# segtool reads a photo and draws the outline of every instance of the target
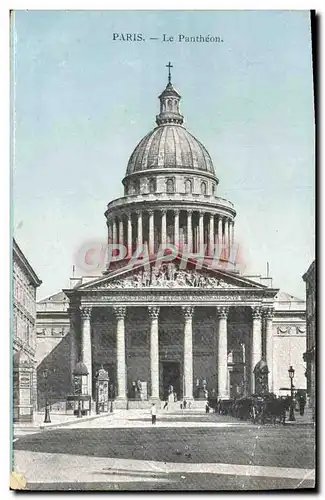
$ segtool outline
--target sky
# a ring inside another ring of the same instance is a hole
[[[274,286],[304,299],[305,287],[302,277],[315,256],[315,207],[314,118],[311,40],[309,11],[301,11],[17,11],[12,19],[12,94],[13,98],[12,171],[12,231],[18,243],[43,283],[38,292],[39,299],[68,286],[77,251],[88,241],[106,240],[107,230],[104,214],[107,203],[123,194],[121,181],[125,174],[128,160],[135,146],[155,125],[155,117],[159,110],[158,96],[167,84],[166,64],[171,61],[173,65],[172,81],[182,96],[181,108],[188,130],[206,146],[212,158],[219,180],[218,195],[233,202],[237,212],[235,227],[236,237],[244,251],[247,274],[265,274],[268,261]],[[183,42],[166,43],[159,39],[164,34],[176,37],[180,34],[187,36],[206,35],[219,36],[224,42],[189,43]],[[113,33],[142,33],[147,41],[135,42],[113,41]]]

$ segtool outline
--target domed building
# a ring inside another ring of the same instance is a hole
[[[254,368],[262,360],[267,363],[269,390],[277,392],[287,383],[287,366],[279,368],[275,358],[286,345],[279,337],[300,339],[303,353],[305,332],[304,302],[293,297],[286,301],[272,285],[271,277],[244,277],[236,267],[235,222],[236,212],[232,203],[218,195],[219,180],[212,160],[205,146],[186,129],[180,107],[181,96],[172,83],[170,73],[167,85],[160,95],[160,111],[156,118],[156,127],[140,140],[130,157],[123,181],[124,195],[108,203],[105,214],[108,231],[108,253],[107,270],[96,279],[80,279],[75,287],[64,291],[70,301],[70,358],[71,378],[77,361],[82,360],[89,372],[89,393],[95,398],[97,370],[104,366],[114,387],[116,407],[139,407],[171,396],[178,401],[187,400],[197,404],[209,394],[222,399],[253,393],[255,389]],[[289,348],[288,366],[295,363]]]

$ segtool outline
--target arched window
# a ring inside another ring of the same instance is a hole
[[[172,105],[173,107],[172,102],[172,101],[173,100],[169,99],[167,101],[167,107],[168,111],[172,111]]]
[[[149,193],[154,193],[156,190],[156,179],[152,178],[154,179],[150,179],[149,184]]]
[[[192,193],[192,181],[190,179],[186,179],[185,182],[185,193],[188,194]]]
[[[212,195],[214,196],[215,195],[215,191],[216,187],[215,184],[212,184]]]
[[[172,179],[167,179],[166,184],[166,189],[167,193],[174,193],[174,180]]]
[[[201,185],[201,194],[206,195],[207,193],[207,186],[206,182],[202,182]]]

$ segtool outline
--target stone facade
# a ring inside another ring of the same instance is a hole
[[[168,84],[160,96],[160,112],[156,119],[157,126],[139,142],[131,155],[123,181],[124,196],[109,202],[105,213],[108,248],[118,252],[109,256],[106,270],[99,277],[83,277],[72,287],[63,291],[69,302],[69,332],[65,337],[69,343],[70,362],[65,361],[65,369],[69,368],[70,381],[65,383],[67,393],[72,391],[73,370],[78,360],[85,363],[89,372],[87,392],[95,398],[96,373],[102,365],[107,371],[114,388],[116,406],[124,407],[134,399],[134,387],[143,387],[142,399],[155,401],[166,398],[172,389],[178,399],[199,400],[208,392],[222,399],[250,394],[256,390],[254,372],[255,367],[267,363],[269,389],[278,394],[287,382],[287,371],[291,363],[296,365],[296,384],[303,384],[304,367],[296,361],[302,357],[301,341],[304,337],[304,302],[279,294],[270,277],[243,276],[237,266],[235,247],[235,208],[231,202],[218,196],[217,190],[219,182],[211,158],[202,143],[186,130],[180,110],[181,95],[176,91],[169,78]]]
[[[13,396],[14,422],[31,422],[33,419],[33,414],[37,403],[37,382],[35,368],[36,336],[35,326],[36,320],[36,291],[41,282],[32,268],[21,250],[15,240],[13,240],[13,336]]]
[[[310,403],[313,410],[313,414],[315,419],[316,395],[316,269],[315,262],[314,260],[303,277],[304,282],[305,280],[306,286],[307,318],[307,327],[306,348],[304,354],[304,360],[307,364],[306,377],[307,375],[307,392],[310,398]]]
[[[36,306],[37,314],[36,332],[37,338],[37,343],[35,356],[38,392],[38,410],[43,409],[45,404],[45,382],[43,374],[46,370],[48,374],[46,383],[50,402],[53,405],[65,402],[67,392],[70,387],[70,347],[69,338],[70,322],[68,314],[68,308],[69,304],[66,296],[63,292],[59,292],[51,296],[38,301]]]

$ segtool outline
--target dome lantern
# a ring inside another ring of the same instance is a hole
[[[171,74],[170,69],[173,67],[170,62],[165,66],[169,69],[168,76],[168,82],[166,87],[164,91],[159,95],[160,103],[160,114],[156,116],[156,122],[159,127],[166,124],[177,124],[182,125],[184,120],[183,116],[180,114],[179,105],[181,97],[179,93],[176,91],[171,82]]]

